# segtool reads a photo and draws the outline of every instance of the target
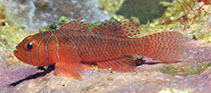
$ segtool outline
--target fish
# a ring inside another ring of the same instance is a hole
[[[54,30],[43,32],[38,33],[27,37],[16,46],[16,50],[14,50],[14,55],[22,62],[36,66],[42,66],[55,65],[55,74],[58,75],[65,76],[76,79],[81,79],[81,73],[85,70],[91,70],[92,68],[91,64],[95,64],[101,68],[110,68],[115,71],[124,72],[134,71],[136,67],[135,60],[133,56],[138,54],[152,58],[158,60],[165,62],[176,62],[181,61],[182,55],[184,52],[186,47],[185,43],[188,39],[179,31],[165,31],[141,37],[133,37],[138,35],[140,31],[139,28],[129,23],[112,19],[102,22],[97,25],[91,25],[78,19],[77,20],[73,20],[63,25],[59,28]]]

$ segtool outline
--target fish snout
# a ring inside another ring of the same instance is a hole
[[[16,47],[16,51],[20,50],[20,45],[17,45]]]
[[[14,49],[13,53],[17,58],[17,55],[18,51],[16,49],[15,51]]]
[[[17,57],[18,56],[18,52],[19,48],[17,45],[16,48],[13,52],[13,54]]]
[[[14,50],[13,53],[17,59],[21,60],[19,61],[24,61],[24,57],[22,56],[20,50],[18,53],[18,50]]]

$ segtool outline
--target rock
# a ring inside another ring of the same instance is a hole
[[[102,21],[109,18],[109,15],[103,11],[98,8],[98,1],[96,0],[29,0],[31,1],[25,0],[20,1],[6,0],[2,0],[4,1],[0,1],[0,3],[4,4],[6,7],[6,11],[8,19],[13,22],[18,22],[21,26],[26,28],[30,30],[31,31],[35,31],[42,27],[46,26],[51,23],[56,21],[57,20],[62,16],[65,16],[71,19],[76,19],[82,17],[86,17],[87,21],[89,22]]]

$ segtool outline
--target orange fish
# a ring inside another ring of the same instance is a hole
[[[20,60],[28,64],[39,66],[46,66],[50,65],[55,64],[55,73],[58,75],[62,75],[78,79],[80,78],[80,73],[85,69],[91,69],[90,64],[95,64],[102,68],[112,68],[112,70],[123,72],[129,71],[133,71],[136,65],[133,55],[139,54],[159,60],[166,62],[173,62],[180,61],[181,56],[184,52],[184,43],[186,40],[181,32],[173,31],[171,32],[169,31],[158,33],[138,38],[130,38],[139,32],[138,28],[129,24],[115,20],[111,20],[103,22],[96,26],[91,26],[79,20],[74,20],[62,26],[58,29],[53,31],[43,32],[30,36],[26,37],[21,43],[16,46],[16,50],[14,50],[14,55]]]

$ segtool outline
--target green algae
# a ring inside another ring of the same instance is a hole
[[[21,40],[30,34],[30,33],[20,28],[18,24],[14,23],[16,24],[9,24],[9,22],[7,26],[0,27],[0,39],[1,43],[0,41],[0,46],[6,48],[11,49],[15,49],[16,43],[17,45],[20,41],[21,43]]]
[[[198,38],[204,40],[208,43],[211,43],[211,33],[199,33],[198,36]]]
[[[61,16],[59,20],[55,22],[54,22],[51,24],[45,27],[39,29],[39,32],[42,32],[55,30],[60,28],[61,26],[66,24],[74,20],[79,20],[83,19],[83,17],[79,19],[69,19],[66,17],[65,16]],[[97,25],[101,23],[101,21],[98,21],[94,23],[87,23],[87,30],[92,28]]]
[[[124,2],[126,0],[98,0],[99,4],[99,8],[107,12],[112,15],[113,13],[114,15],[116,11],[118,11]]]
[[[186,64],[185,65],[177,66],[179,65],[174,66],[176,65],[170,66],[166,66],[158,68],[158,72],[159,70],[160,72],[175,76],[175,75],[182,76],[187,76],[197,74],[203,73],[205,70],[211,70],[211,63],[206,63],[208,64],[204,64],[196,66],[190,66]]]
[[[122,5],[126,0],[98,0],[99,4],[99,8],[103,10],[116,19],[121,20],[123,20],[131,23],[135,25],[140,25],[139,19],[137,17],[131,16],[130,18],[124,17],[126,16],[116,14],[117,11],[120,10],[120,9]]]
[[[104,5],[100,5],[100,8],[105,10],[115,17],[110,19],[111,20],[116,20],[120,19],[135,24],[135,25],[140,27],[140,35],[138,36],[142,36],[166,30],[169,30],[177,28],[184,28],[184,26],[183,22],[177,20],[181,18],[185,15],[184,11],[184,9],[186,13],[193,10],[188,6],[192,6],[191,7],[195,5],[195,3],[190,3],[192,4],[188,5],[181,1],[181,4],[186,8],[182,9],[180,4],[176,1],[171,2],[173,3],[165,2],[160,3],[163,4],[167,9],[164,13],[161,18],[153,19],[151,23],[149,21],[145,24],[144,25],[140,25],[139,18],[137,17],[131,16],[130,18],[124,17],[125,16],[115,14],[120,8],[123,3],[124,0],[119,0],[115,1],[111,0],[100,0],[101,4],[105,4]],[[24,38],[30,34],[26,30],[21,28],[18,23],[11,23],[5,19],[4,15],[4,11],[0,14],[3,15],[2,19],[0,19],[0,22],[8,24],[4,26],[0,26],[0,46],[3,47],[11,49],[15,49],[15,46]],[[206,20],[208,19],[207,15],[203,13],[195,20],[194,21],[192,25],[197,24],[193,26],[195,27],[189,26],[189,28],[192,28],[190,32],[187,33],[190,34],[194,34],[199,39],[207,40],[208,44],[211,40],[211,38],[210,33],[204,34],[202,31],[204,27],[203,24],[208,21]],[[70,21],[72,21],[64,16],[61,16],[59,20],[43,28],[40,28],[40,32],[54,30],[59,28],[66,23]],[[96,26],[103,23],[104,22],[96,22],[91,25]],[[184,0],[187,2],[191,2],[194,0]],[[168,20],[172,21],[168,24],[167,22]],[[193,13],[191,12],[189,16],[193,15]],[[185,31],[183,29],[179,29],[183,31]],[[110,20],[106,20],[105,22],[109,21]],[[190,19],[193,17],[189,17]],[[173,66],[172,69],[174,69]],[[116,3],[119,2],[121,3]],[[5,10],[0,10],[3,11]]]
[[[150,19],[152,21],[147,21],[146,24],[140,24],[141,22],[140,20],[143,20],[143,18],[141,19],[139,17],[131,15],[130,17],[128,16],[120,15],[116,14],[118,10],[119,11],[122,11],[121,8],[126,1],[120,0],[113,2],[109,0],[99,0],[100,8],[104,10],[117,19],[126,21],[135,25],[138,25],[140,29],[140,32],[139,37],[151,34],[168,30],[176,29],[180,31],[185,32],[185,34],[194,35],[199,39],[201,39],[207,41],[207,43],[210,43],[211,39],[209,33],[203,34],[205,31],[203,30],[204,26],[205,23],[209,20],[209,16],[210,12],[208,8],[206,11],[207,6],[205,6],[201,3],[198,3],[197,0],[174,0],[173,2],[169,2],[163,1],[161,0],[160,5],[164,5],[162,6],[167,8],[166,9],[160,18]],[[132,3],[127,5],[129,6],[128,7],[134,6],[139,4],[132,5],[134,4]],[[124,14],[132,14],[126,11],[125,11]],[[136,8],[133,8],[132,12],[136,10]],[[116,6],[116,2],[119,2],[118,6],[117,4]],[[149,7],[149,8],[153,9],[153,7]],[[131,1],[127,1],[128,2],[133,2]],[[106,6],[106,5],[110,5],[111,6]]]
[[[66,25],[64,24],[71,22],[69,21],[74,21],[70,19],[69,19],[64,16],[61,16],[63,17],[59,17],[61,18],[57,21],[45,27],[39,29],[41,30],[38,31],[42,32],[49,31],[53,30],[58,29],[63,25]],[[118,22],[118,20],[113,17],[110,18],[110,19],[103,21],[97,21],[93,23],[86,23],[89,25],[88,28],[89,29],[90,29],[97,26],[102,25],[105,23],[113,22],[111,23],[116,22]]]
[[[7,20],[6,15],[6,11],[5,13],[6,7],[2,5],[0,5],[0,11],[3,11],[0,14],[1,18],[0,16],[0,24],[1,22],[0,29],[0,47],[6,48],[9,49],[15,49],[16,44],[17,44],[24,38],[29,35],[29,32],[23,29],[18,25],[20,24],[15,23],[11,23],[11,22]]]
[[[201,27],[201,30],[194,30],[191,32],[190,33],[194,35],[196,39],[204,40],[206,43],[211,43],[211,34],[208,29],[210,28],[207,28],[207,30],[203,30]]]
[[[188,30],[190,31],[184,33],[188,34],[193,35],[198,39],[204,40],[208,43],[210,43],[211,38],[210,31],[209,33],[208,29],[204,29],[205,27],[205,23],[208,22],[209,18],[211,12],[209,11],[210,5],[208,6],[206,6],[202,3],[200,3],[196,0],[175,0],[174,2],[166,4],[167,3],[163,3],[164,6],[168,7],[161,18],[164,20],[165,20],[164,23],[167,27],[171,27],[172,24],[176,24],[179,25],[172,28],[184,28],[180,30],[182,31],[186,31]]]
[[[115,14],[116,10],[117,12],[119,8],[120,10],[121,4],[125,1],[123,0],[118,0],[114,2],[109,1],[105,0],[99,1],[100,5],[99,8],[103,9],[112,15],[115,19],[123,20],[134,25],[139,26],[140,33],[139,36],[135,36],[138,37],[139,37],[155,33],[164,31],[166,30],[177,29],[186,33],[187,34],[194,35],[199,39],[202,39],[208,42],[209,43],[211,39],[209,33],[207,34],[202,34],[204,33],[203,29],[204,27],[204,23],[208,21],[208,15],[204,13],[208,11],[202,10],[200,10],[198,11],[199,8],[192,8],[194,7],[199,5],[197,5],[198,3],[194,0],[183,0],[185,1],[179,0],[175,0],[172,2],[160,2],[165,8],[166,6],[166,10],[162,16],[162,17],[155,19],[152,20],[152,22],[149,22],[149,21],[145,24],[140,25],[140,23],[139,18],[131,16],[130,18],[127,18],[121,15],[119,15]],[[46,27],[40,29],[40,31],[44,31],[55,30],[53,29],[58,28],[62,25],[72,20],[65,18],[67,17],[61,17],[59,21],[55,22],[52,24]],[[187,16],[188,19],[193,21],[185,21],[185,19],[183,19],[184,16]],[[187,29],[191,31],[185,32],[185,30],[184,29]],[[95,22],[94,25],[98,24],[96,23],[102,23],[100,22]],[[66,20],[66,22],[62,22],[62,20]],[[119,2],[119,4],[118,4],[115,2]],[[201,13],[203,14],[199,14],[199,12]],[[193,17],[195,17],[194,20],[193,19]],[[185,14],[189,13],[186,15]]]
[[[126,17],[126,18],[137,17],[139,20],[141,24],[146,24],[147,22],[151,22],[153,19],[161,17],[164,11],[165,11],[165,7],[164,7],[159,3],[162,1],[170,2],[173,0],[126,0],[122,5],[118,11],[115,13],[118,15],[122,15]]]
[[[199,18],[192,23],[196,24],[200,24],[202,25],[197,25],[197,29],[196,27],[191,30],[188,34],[195,34],[198,39],[202,39],[208,42],[209,43],[211,42],[210,33],[204,34],[202,30],[204,28],[203,24],[207,21],[207,17],[204,11],[200,16],[196,11],[195,13],[192,13],[194,9],[193,6],[196,6],[196,0],[175,0],[172,2],[164,2],[164,1],[159,4],[162,4],[165,8],[166,6],[166,10],[164,13],[161,18],[153,19],[151,23],[149,21],[145,24],[144,25],[140,25],[140,21],[139,23],[140,18],[132,16],[130,18],[124,17],[125,16],[115,14],[122,6],[124,2],[124,0],[114,0],[116,1],[110,0],[99,0],[99,8],[104,10],[111,14],[111,15],[115,17],[115,19],[119,19],[127,21],[133,24],[138,25],[140,29],[140,33],[139,36],[142,36],[166,30],[169,30],[177,28],[184,28],[184,24],[177,20],[181,18],[186,14],[187,12],[190,19],[195,15],[199,15],[197,18]],[[10,24],[4,27],[0,26],[0,46],[8,48],[14,48],[14,44],[15,44],[19,43],[22,39],[28,35],[29,35],[29,33],[23,29],[17,24],[16,23],[12,24],[10,22],[6,21],[5,20],[6,16],[5,15],[5,7],[1,6],[0,10],[2,11],[1,14],[2,16],[0,22],[5,25],[5,23]],[[70,21],[72,21],[64,16],[61,16],[59,20],[45,27],[41,28],[40,29],[41,32],[46,31],[54,30],[59,28],[66,23]],[[101,23],[102,22],[97,22],[93,24],[91,25],[97,25]],[[170,21],[170,24],[165,22]],[[14,38],[9,38],[12,37]]]
[[[192,7],[195,5],[196,5],[197,1],[195,0],[175,0],[171,3],[166,2],[162,2],[160,3],[164,5],[163,6],[167,7],[167,9],[164,13],[162,17],[171,21],[175,21],[185,15],[185,16],[192,17],[187,14],[187,13],[191,12]]]
[[[162,17],[156,19],[151,22],[148,22],[148,23],[144,25],[140,25],[140,36],[141,36],[158,32],[164,31],[166,30],[177,29],[186,33],[187,34],[193,35],[193,34],[197,36],[204,32],[202,29],[204,28],[204,24],[209,20],[208,14],[209,10],[200,9],[199,6],[202,7],[204,6],[202,5],[195,0],[175,0],[171,3],[167,2],[161,2],[167,9],[164,13]],[[188,30],[190,31],[187,31]]]
[[[42,32],[54,30],[59,28],[63,25],[69,22],[70,20],[71,22],[71,20],[64,16],[61,16],[59,20],[55,22],[54,22],[51,24],[45,27],[39,29],[40,32]]]
[[[193,90],[190,88],[182,88],[178,89],[172,88],[166,88],[168,89],[164,89],[158,92],[159,93],[189,93]]]

